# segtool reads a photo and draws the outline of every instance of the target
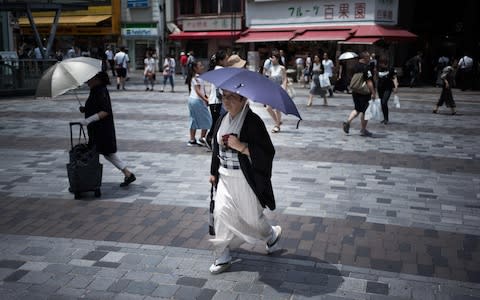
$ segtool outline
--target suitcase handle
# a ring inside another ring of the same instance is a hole
[[[83,138],[87,143],[87,140],[84,128],[83,127],[82,123],[78,122],[71,122],[69,123],[70,129],[70,136],[71,146],[72,150],[74,146],[73,143],[73,132],[72,127],[76,125],[79,125],[79,132],[78,143],[79,145],[83,134]]]

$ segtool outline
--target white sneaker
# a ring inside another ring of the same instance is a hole
[[[226,262],[221,263],[217,263],[215,262],[210,266],[209,270],[211,274],[219,274],[224,272],[229,269],[232,263],[231,260]]]
[[[203,137],[201,137],[197,142],[198,144],[202,146],[207,147],[207,143],[205,138]]]
[[[279,249],[279,241],[281,236],[282,230],[283,229],[279,226],[272,226],[272,228],[273,232],[272,237],[266,244],[266,250],[268,254],[272,253],[277,250]]]
[[[231,266],[232,262],[232,258],[230,254],[229,248],[226,248],[222,253],[214,262],[210,267],[209,270],[212,274],[218,274],[224,272]]]

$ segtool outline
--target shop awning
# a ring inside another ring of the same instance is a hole
[[[370,45],[380,40],[380,38],[370,37],[354,37],[347,40],[337,42],[340,44],[363,44]]]
[[[294,29],[284,30],[266,29],[268,30],[248,30],[242,33],[242,35],[239,39],[234,42],[238,43],[261,42],[282,41],[287,41],[291,40],[294,36]]]
[[[109,19],[113,16],[109,15],[90,15],[86,16],[60,16],[58,23],[60,25],[67,25],[88,26],[92,26],[96,25],[101,22]],[[34,16],[34,21],[37,26],[41,26],[52,25],[54,21],[54,16]],[[19,26],[30,26],[29,20],[25,17],[21,17],[19,20]]]
[[[169,35],[169,39],[174,40],[197,39],[211,39],[216,38],[225,39],[232,38],[236,39],[240,35],[240,31],[191,31],[185,32],[187,31],[184,31],[180,32],[176,32]]]
[[[389,41],[399,41],[414,40],[418,36],[404,29],[379,25],[362,25],[360,26],[356,26],[352,28],[355,32],[353,37],[358,38],[380,38]]]
[[[297,30],[295,36],[291,41],[343,41],[349,38],[352,34],[350,28],[340,28],[324,27],[326,28],[311,29],[301,30]]]
[[[241,33],[240,37],[235,43],[263,42],[280,41],[293,41],[298,42],[303,41],[307,42],[312,41],[336,41],[347,44],[372,44],[381,39],[388,41],[403,41],[417,39],[416,35],[404,29],[379,25],[360,25],[356,26],[309,26],[287,27],[257,28],[251,28]]]

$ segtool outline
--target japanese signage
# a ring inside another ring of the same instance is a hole
[[[144,36],[142,37],[151,36],[156,36],[158,35],[157,24],[155,23],[148,23],[146,24],[125,24],[121,31],[123,36],[131,37],[134,36]]]
[[[367,24],[375,23],[392,25],[396,25],[398,12],[398,0],[327,0],[323,1],[319,0],[301,0],[297,1],[277,1],[247,2],[246,10],[247,26],[264,25],[275,25],[279,26],[298,25],[300,24],[305,25],[346,25],[366,23]]]
[[[127,0],[127,7],[130,8],[146,8],[150,7],[149,0]]]
[[[201,31],[224,30],[233,30],[231,29],[240,30],[241,28],[241,18],[235,18],[235,22],[232,24],[232,18],[228,17],[229,18],[214,17],[216,18],[203,18],[187,19],[183,21],[183,31]]]

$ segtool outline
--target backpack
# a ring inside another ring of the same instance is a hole
[[[363,74],[364,73],[361,72],[353,74],[352,78],[350,82],[350,90],[354,93],[360,94],[363,95],[369,95],[370,91],[366,82],[363,77]]]

